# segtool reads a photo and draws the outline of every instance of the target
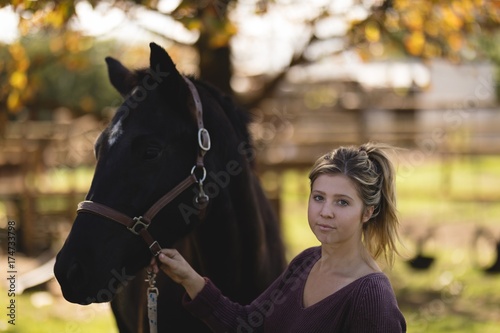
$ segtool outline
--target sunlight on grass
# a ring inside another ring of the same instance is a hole
[[[16,318],[15,325],[9,324],[5,316],[0,319],[0,332],[17,333],[84,333],[88,332],[111,333],[118,333],[108,304],[96,304],[88,306],[82,306],[69,303],[57,296],[53,296],[46,292],[38,292],[34,291],[15,296],[16,306]],[[5,289],[0,289],[2,295],[6,294]],[[1,304],[6,304],[2,300]]]

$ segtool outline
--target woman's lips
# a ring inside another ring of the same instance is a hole
[[[318,223],[317,226],[318,226],[320,230],[325,231],[329,231],[335,229],[334,227],[329,225],[325,224]]]

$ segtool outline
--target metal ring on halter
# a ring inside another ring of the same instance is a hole
[[[209,151],[211,147],[211,141],[210,136],[208,130],[204,128],[200,128],[198,131],[198,139],[199,147],[206,152],[207,151]],[[207,142],[205,144],[203,139],[205,136]]]
[[[134,217],[133,219],[135,222],[133,226],[126,228],[129,230],[133,233],[137,235],[139,235],[140,230],[143,229],[147,229],[149,226],[149,222],[144,221],[144,217],[142,216],[138,216],[140,217]]]
[[[205,181],[207,174],[206,168],[204,166],[200,166],[196,165],[192,167],[191,174],[195,174],[194,173],[197,167],[198,168],[202,168],[203,174],[201,179],[197,179],[198,184],[199,183],[203,183]]]

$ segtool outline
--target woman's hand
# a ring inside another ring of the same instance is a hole
[[[202,290],[205,284],[205,279],[196,272],[176,249],[162,249],[158,257],[160,264],[159,268],[175,282],[181,284],[192,299]],[[152,261],[154,271],[157,272],[157,269],[153,263],[154,257]]]

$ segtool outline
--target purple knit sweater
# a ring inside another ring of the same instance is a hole
[[[215,332],[229,332],[308,333],[387,333],[406,332],[406,322],[398,307],[393,290],[387,277],[382,273],[373,273],[358,279],[317,303],[305,308],[303,306],[303,293],[306,279],[313,265],[321,256],[321,247],[315,247],[306,250],[293,259],[284,273],[263,293],[249,305],[243,306],[233,302],[221,294],[220,290],[208,279],[202,291],[191,301],[186,294],[183,305],[192,313],[201,319]]]

